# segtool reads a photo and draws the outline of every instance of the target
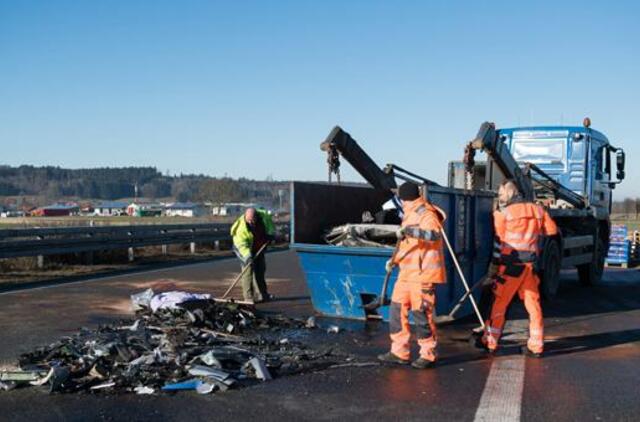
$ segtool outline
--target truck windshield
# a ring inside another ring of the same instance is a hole
[[[566,139],[514,139],[511,150],[512,154],[517,161],[521,161],[535,163],[562,164],[564,161],[566,153]]]

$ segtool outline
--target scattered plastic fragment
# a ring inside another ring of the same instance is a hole
[[[188,373],[195,376],[207,377],[211,377],[218,380],[223,382],[229,378],[230,374],[224,371],[217,369],[203,366],[195,365],[188,370]]]
[[[190,380],[176,383],[168,384],[162,387],[162,390],[167,391],[192,390],[196,390],[202,383],[202,381],[195,379]]]
[[[4,371],[0,373],[0,381],[30,382],[39,380],[38,379],[42,376],[43,372],[33,371]],[[46,371],[43,373],[46,374]]]
[[[136,331],[139,329],[140,323],[141,320],[137,319],[132,325],[121,327],[121,329],[126,330],[132,331]]]
[[[151,288],[144,291],[130,296],[132,304],[133,311],[141,310],[145,308],[149,308],[151,300],[155,294]]]
[[[315,316],[311,316],[307,319],[306,324],[306,328],[316,328],[316,320]]]
[[[252,366],[255,372],[256,378],[265,381],[273,379],[264,362],[260,358],[254,357],[247,362],[247,364]]]
[[[203,363],[208,366],[214,366],[212,367],[222,368],[222,364],[221,363],[217,358],[214,353],[214,351],[210,350],[208,352],[198,356],[193,360],[198,359]]]
[[[11,390],[17,387],[17,383],[13,381],[0,381],[0,390],[10,391]]]
[[[340,328],[336,325],[332,325],[327,329],[327,333],[338,333],[340,332]]]
[[[105,383],[97,385],[90,387],[91,390],[96,390],[107,389],[115,386],[117,384],[114,382],[109,382]]]
[[[38,386],[43,385],[50,381],[54,374],[55,370],[56,367],[52,367],[47,374],[43,377],[39,379],[31,381],[30,382],[31,385]]]
[[[197,393],[202,394],[209,394],[215,390],[216,386],[216,384],[212,383],[202,383],[196,387],[196,389]]]
[[[139,395],[149,395],[154,393],[156,391],[152,388],[147,386],[139,386],[134,388],[134,392]]]
[[[52,368],[53,372],[49,381],[50,385],[50,392],[60,391],[64,386],[65,382],[70,378],[71,373],[69,368],[57,364]]]

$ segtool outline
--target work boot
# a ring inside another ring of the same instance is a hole
[[[482,341],[482,337],[480,336],[472,335],[469,340],[469,343],[474,347],[478,349],[482,350],[491,355],[495,355],[497,350],[488,348],[488,346]]]
[[[544,353],[537,353],[533,352],[526,346],[522,346],[520,350],[522,355],[533,358],[542,358],[543,354]]]
[[[435,362],[420,357],[412,362],[411,365],[413,368],[420,369],[426,369],[431,368],[435,366]]]
[[[378,355],[378,360],[385,363],[391,363],[403,365],[407,365],[411,362],[407,359],[402,359],[394,354],[390,352],[386,352],[388,353]]]
[[[261,295],[260,299],[256,299],[255,302],[256,303],[262,303],[269,302],[275,300],[275,295],[271,294],[267,294],[262,296]]]

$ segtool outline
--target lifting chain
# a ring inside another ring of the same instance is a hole
[[[475,159],[474,161],[476,151],[473,147],[471,142],[465,147],[463,160],[465,173],[465,189],[469,190],[473,190],[475,188],[474,183],[475,179],[474,175],[475,167]]]
[[[330,144],[327,150],[328,177],[329,184],[332,180],[332,174],[336,174],[336,179],[338,184],[340,184],[340,165],[339,152],[334,144]]]

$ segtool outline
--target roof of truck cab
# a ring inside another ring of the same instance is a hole
[[[608,142],[608,138],[602,133],[594,129],[588,128],[583,127],[585,126],[526,126],[524,127],[500,128],[497,132],[507,132],[511,133],[517,131],[558,131],[581,132],[586,132],[603,141]]]

